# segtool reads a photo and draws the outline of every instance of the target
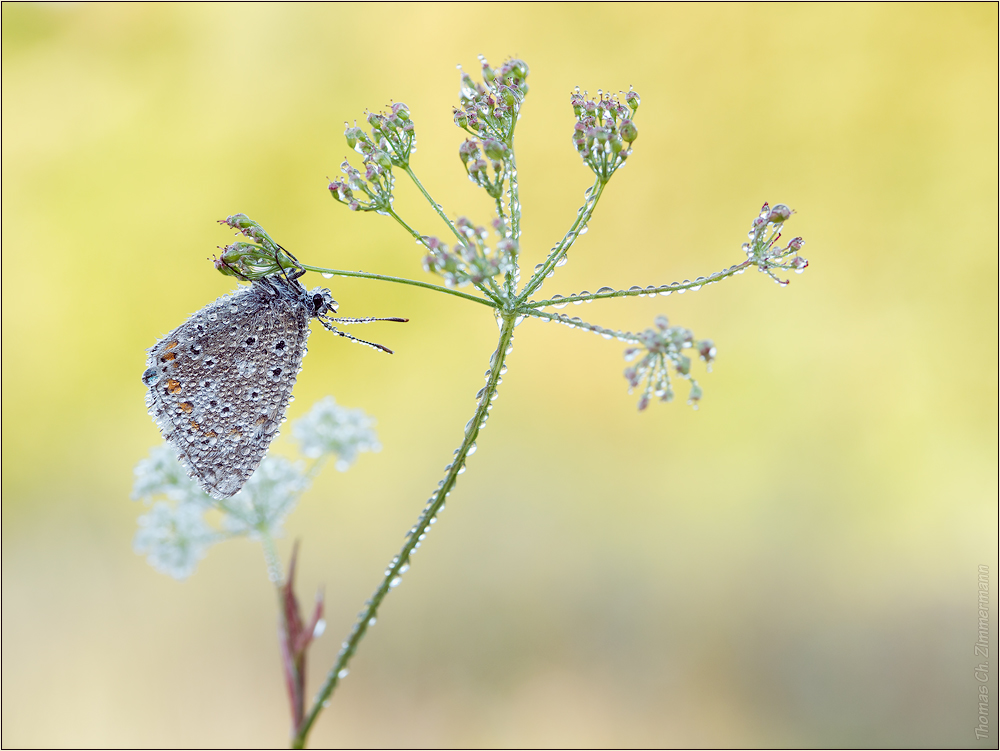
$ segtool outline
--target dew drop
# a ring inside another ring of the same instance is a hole
[[[331,279],[335,276],[332,273],[324,272],[320,275],[325,279]]]
[[[340,679],[346,678],[349,674],[350,673],[349,669],[345,667],[340,670],[337,675],[338,675],[339,680]]]

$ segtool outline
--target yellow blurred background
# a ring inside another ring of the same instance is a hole
[[[276,608],[258,546],[243,540],[217,545],[185,583],[155,572],[130,547],[141,505],[129,500],[133,467],[160,438],[143,405],[145,348],[233,285],[205,261],[232,237],[214,221],[243,210],[306,263],[426,279],[415,244],[387,218],[351,214],[324,189],[347,153],[342,124],[396,100],[409,104],[419,138],[415,170],[449,213],[488,222],[490,201],[467,180],[456,152],[463,135],[451,122],[460,64],[475,74],[479,52],[497,66],[509,54],[529,62],[531,89],[516,136],[524,212],[524,262],[529,270],[569,226],[590,178],[571,145],[571,87],[641,92],[636,149],[546,294],[668,283],[738,263],[749,223],[765,199],[795,208],[786,236],[804,235],[810,268],[783,290],[755,271],[683,297],[607,301],[565,311],[603,325],[640,330],[662,312],[720,348],[698,412],[679,401],[638,413],[621,374],[623,345],[532,320],[521,325],[497,406],[446,512],[381,614],[311,740],[317,746],[995,746],[997,685],[993,660],[991,739],[977,742],[976,566],[991,566],[994,645],[997,540],[997,5],[6,5],[2,7],[3,746],[267,746],[286,743],[288,720],[276,639]],[[328,630],[312,650],[310,695],[459,443],[498,332],[490,311],[411,287],[309,276],[306,284],[330,284],[344,315],[404,315],[411,323],[365,331],[397,352],[390,358],[315,332],[290,414],[294,419],[325,394],[375,415],[384,449],[343,474],[327,469],[288,521],[282,556],[301,538],[300,596],[326,586]],[[445,234],[417,192],[400,179],[395,208],[426,234]]]

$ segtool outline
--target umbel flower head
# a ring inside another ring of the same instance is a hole
[[[274,242],[262,227],[243,213],[237,213],[218,222],[236,230],[239,234],[248,238],[254,242],[237,241],[222,249],[220,256],[213,261],[217,270],[224,275],[233,276],[244,281],[255,280],[286,270],[296,270],[298,265],[281,246]]]
[[[393,167],[408,168],[410,156],[416,151],[415,125],[411,119],[408,107],[403,103],[394,103],[384,112],[367,114],[367,121],[371,128],[370,135],[356,125],[345,127],[345,137],[350,148],[363,156],[364,176],[346,160],[340,166],[347,178],[329,181],[328,188],[333,198],[355,211],[374,211],[385,214],[392,208],[394,177],[392,171]]]
[[[691,385],[687,402],[696,409],[703,390],[691,375],[691,358],[684,354],[685,350],[694,349],[698,357],[705,362],[709,371],[716,355],[716,349],[711,340],[695,341],[690,329],[670,325],[666,316],[658,316],[654,322],[654,327],[649,328],[638,335],[640,346],[626,349],[624,355],[627,362],[638,361],[625,369],[624,374],[629,384],[629,393],[643,385],[638,407],[640,411],[645,410],[654,396],[665,403],[675,398],[669,373],[671,365],[676,375],[689,381]]]
[[[484,56],[478,56],[481,64],[482,83],[477,82],[459,66],[461,85],[459,96],[461,107],[456,107],[453,114],[456,125],[485,141],[491,140],[510,145],[516,123],[520,116],[520,109],[529,88],[526,81],[529,71],[527,64],[520,59],[509,59],[497,68],[492,68]]]
[[[494,220],[493,226],[498,238],[492,249],[485,244],[490,234],[485,228],[476,226],[464,216],[456,220],[456,228],[465,241],[457,243],[451,248],[436,237],[424,238],[428,252],[424,259],[424,269],[441,275],[449,287],[465,286],[471,283],[479,284],[487,279],[512,270],[518,247],[517,241],[512,238],[506,222],[499,218]]]
[[[765,273],[781,286],[786,286],[790,281],[781,279],[774,273],[775,269],[790,270],[801,274],[808,265],[808,261],[797,254],[804,244],[803,237],[795,237],[784,246],[779,245],[783,225],[794,212],[785,204],[778,204],[771,208],[768,203],[764,203],[759,214],[753,221],[748,236],[748,241],[742,247],[747,256],[758,268],[761,272]]]
[[[577,87],[571,97],[571,102],[576,118],[573,134],[573,143],[584,162],[602,182],[607,182],[617,169],[621,168],[632,151],[632,144],[637,138],[638,132],[634,122],[634,116],[640,104],[640,98],[637,92],[630,90],[623,94],[624,104],[617,95],[607,96],[599,89],[597,99],[591,98]]]

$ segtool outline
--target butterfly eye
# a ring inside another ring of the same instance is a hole
[[[313,297],[313,304],[314,310],[317,314],[322,313],[326,306],[322,295],[317,293]]]

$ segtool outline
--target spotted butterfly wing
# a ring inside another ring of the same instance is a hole
[[[146,398],[148,410],[188,471],[208,494],[220,500],[238,492],[260,464],[284,417],[306,347],[310,320],[322,311],[312,307],[312,296],[297,282],[274,277],[255,282],[204,307],[150,349],[143,380],[149,388]],[[325,289],[326,298],[315,303],[333,302]]]

